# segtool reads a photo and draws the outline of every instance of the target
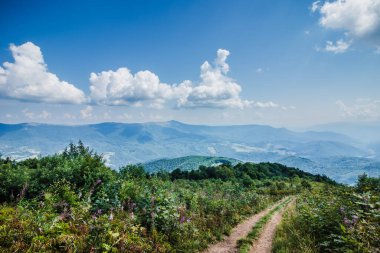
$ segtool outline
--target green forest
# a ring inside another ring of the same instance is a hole
[[[361,175],[356,186],[341,185],[322,175],[315,175],[279,164],[267,163],[239,163],[234,166],[229,163],[209,167],[201,166],[190,171],[174,170],[170,172],[163,170],[150,174],[140,165],[127,165],[116,171],[108,167],[101,155],[81,143],[71,144],[62,152],[54,155],[17,161],[4,157],[0,157],[0,252],[201,252],[230,233],[232,228],[251,215],[259,212],[287,196],[295,200],[289,203],[275,236],[273,252],[380,252],[380,179]],[[252,243],[253,239],[245,242]]]

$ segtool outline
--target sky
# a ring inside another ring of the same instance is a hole
[[[328,1],[254,0],[221,0],[99,1],[39,1],[1,0],[0,5],[0,123],[35,122],[57,124],[84,124],[102,122],[149,122],[176,120],[193,124],[227,125],[234,124],[264,124],[281,127],[301,127],[336,122],[365,122],[380,121],[380,0],[332,0]]]

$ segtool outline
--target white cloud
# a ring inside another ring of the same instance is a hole
[[[82,118],[86,119],[91,117],[93,116],[92,114],[93,110],[92,106],[88,106],[83,109],[81,110],[80,111]]]
[[[279,107],[279,105],[271,101],[267,101],[269,102],[255,102],[252,104],[256,107],[261,108],[275,108]]]
[[[215,147],[214,147],[210,146],[212,147],[207,147],[208,151],[211,155],[216,155],[217,153],[217,149],[216,151]]]
[[[311,7],[310,8],[312,12],[315,12],[320,9],[320,1],[317,1],[313,2]]]
[[[29,111],[29,109],[25,108],[27,109],[22,110],[23,114],[28,118],[32,120],[39,119],[45,119],[49,118],[51,114],[45,110],[44,110],[39,113],[37,113]]]
[[[141,106],[144,102],[155,108],[162,108],[163,104],[168,101],[176,101],[178,107],[197,108],[197,107],[232,108],[243,108],[249,106],[252,102],[240,99],[241,86],[228,76],[229,66],[226,61],[230,53],[224,49],[217,50],[217,57],[213,66],[207,61],[201,65],[200,83],[195,83],[188,80],[184,81],[178,85],[171,85],[161,82],[157,75],[147,70],[138,72],[134,74],[127,68],[120,68],[115,71],[104,71],[100,73],[91,73],[90,80],[90,88],[92,101],[99,104],[116,105],[130,105]]]
[[[351,45],[352,42],[350,41],[339,40],[335,42],[337,43],[331,42],[333,41],[328,41],[326,42],[325,51],[330,52],[332,52],[336,54],[340,53],[344,53],[348,50]]]
[[[100,104],[117,105],[139,105],[139,102],[148,101],[156,104],[160,104],[164,103],[166,99],[172,96],[173,89],[170,85],[160,82],[159,77],[150,71],[140,71],[133,75],[128,68],[120,68],[115,71],[104,71],[100,73],[91,73],[90,79],[91,87],[90,85],[91,99],[95,102]]]
[[[337,0],[333,1],[325,1],[322,5],[320,1],[312,3],[311,10],[314,12],[318,12],[321,16],[319,20],[320,25],[326,28],[345,32],[347,36],[357,39],[365,39],[370,41],[378,46],[380,43],[380,0]]]
[[[68,113],[64,113],[64,118],[69,119],[76,119],[76,116],[72,114]]]
[[[338,0],[331,2],[326,2],[318,9],[322,16],[319,23],[326,28],[337,29],[341,29],[349,32],[350,34],[358,37],[369,36],[380,32],[380,0]]]
[[[40,115],[41,118],[43,119],[47,119],[50,115],[50,113],[44,110],[43,110]]]
[[[187,107],[191,108],[202,107],[227,108],[244,108],[250,105],[253,101],[243,100],[240,98],[241,86],[234,81],[234,80],[227,76],[229,70],[229,66],[226,62],[229,52],[229,51],[220,48],[217,52],[217,57],[215,61],[215,65],[213,66],[206,60],[201,66],[201,75],[200,73],[201,80],[199,84],[195,84],[190,81],[184,81],[179,87],[181,93],[177,102],[179,107]]]
[[[84,93],[73,85],[65,81],[61,81],[56,75],[48,71],[47,66],[44,61],[43,56],[39,47],[30,42],[28,42],[18,46],[11,44],[10,47],[11,52],[14,59],[14,63],[7,62],[3,63],[4,67],[0,67],[0,96],[15,99],[36,102],[61,103],[70,103],[77,104],[84,103],[86,100]]]
[[[364,99],[357,99],[354,104],[350,105],[345,104],[343,101],[339,100],[336,103],[337,105],[341,110],[343,114],[341,115],[345,118],[351,118],[369,120],[379,120],[380,118],[380,100]]]

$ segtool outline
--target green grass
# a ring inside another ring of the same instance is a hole
[[[272,252],[279,253],[296,253],[300,252],[309,253],[315,253],[319,251],[313,246],[313,240],[310,235],[311,234],[303,233],[302,231],[298,226],[295,221],[298,217],[297,211],[294,203],[284,212],[283,218],[276,231],[275,238],[273,244]]]
[[[262,232],[264,227],[268,222],[274,214],[274,213],[278,211],[284,207],[292,200],[289,196],[285,201],[278,205],[260,219],[252,228],[247,237],[239,240],[237,248],[239,253],[248,253],[253,243],[259,236]]]

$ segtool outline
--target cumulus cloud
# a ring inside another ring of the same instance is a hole
[[[252,102],[240,98],[241,86],[228,76],[229,66],[226,61],[230,53],[227,49],[219,49],[213,65],[206,61],[201,66],[200,82],[196,83],[189,80],[185,80],[178,85],[172,85],[161,82],[157,75],[147,70],[138,72],[134,74],[127,68],[120,68],[115,71],[105,71],[98,73],[91,73],[90,80],[90,88],[92,101],[99,104],[116,105],[133,105],[138,106],[144,103],[148,103],[151,107],[160,108],[166,102],[170,100],[176,102],[178,108],[185,108],[210,107],[217,108],[243,108],[250,105]]]
[[[45,62],[40,48],[31,42],[28,42],[18,46],[11,44],[10,46],[10,50],[14,59],[14,63],[7,62],[3,63],[3,67],[0,67],[0,96],[8,98],[36,102],[61,103],[70,103],[77,104],[84,103],[86,100],[84,93],[73,85],[65,81],[61,81],[56,75],[48,71],[47,66]]]
[[[229,66],[226,61],[230,52],[224,49],[219,49],[217,52],[217,57],[213,66],[206,60],[201,66],[201,72],[200,76],[201,80],[198,84],[188,81],[183,82],[179,87],[182,94],[181,93],[177,102],[179,107],[188,107],[192,108],[199,107],[234,108],[243,108],[252,104],[252,101],[244,100],[239,97],[242,90],[240,85],[236,83],[233,79],[227,76],[229,70]]]
[[[320,25],[329,29],[338,30],[346,32],[349,37],[357,39],[364,39],[369,40],[377,45],[380,45],[380,0],[337,0],[333,1],[326,1],[322,4],[321,1],[317,1],[312,4],[311,9],[314,12],[318,12],[321,16],[319,20]]]
[[[335,103],[340,109],[342,112],[342,116],[346,118],[351,118],[369,120],[379,120],[380,118],[380,100],[366,99],[357,99],[354,104],[350,105],[345,104],[343,101],[339,100]]]
[[[174,88],[167,84],[161,83],[158,76],[149,71],[140,71],[134,74],[127,68],[120,68],[115,71],[104,71],[100,73],[91,73],[90,78],[90,83],[91,99],[95,102],[100,104],[117,105],[139,105],[140,102],[149,101],[155,104],[160,104],[164,103],[166,99],[171,98]]]
[[[92,114],[93,110],[92,106],[88,106],[83,109],[81,110],[80,111],[82,118],[87,119],[85,118],[89,118],[93,116]]]
[[[336,54],[343,53],[347,51],[351,45],[351,41],[349,41],[339,40],[335,42],[337,43],[331,42],[333,41],[328,41],[326,42],[325,51],[330,52],[332,52]]]

